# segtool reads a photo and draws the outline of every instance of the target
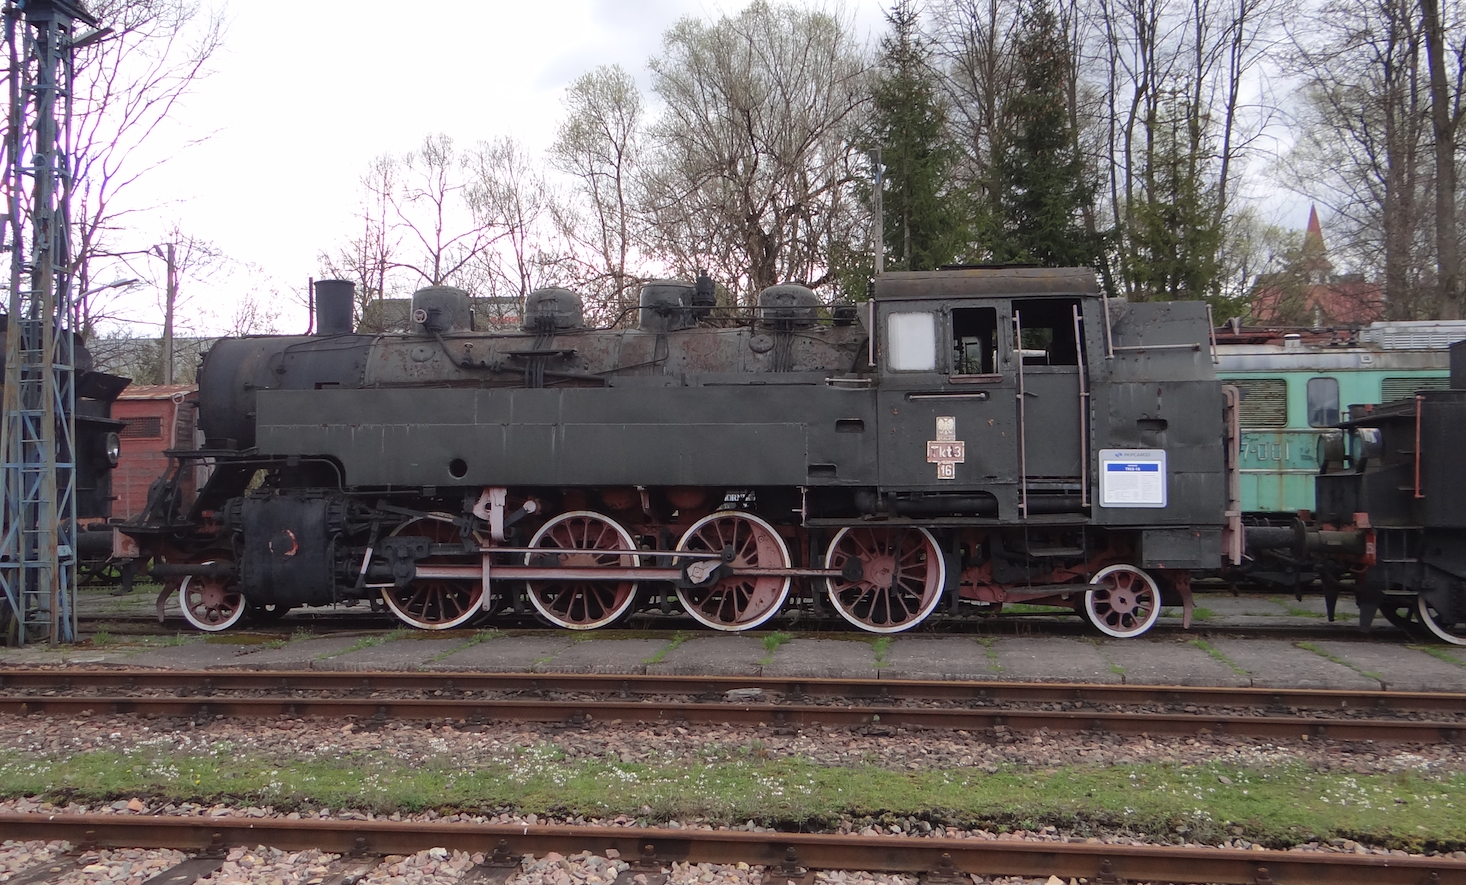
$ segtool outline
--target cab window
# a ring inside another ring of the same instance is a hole
[[[1331,426],[1339,422],[1340,406],[1340,397],[1338,379],[1326,377],[1316,377],[1308,380],[1306,391],[1307,412],[1309,425],[1315,427]]]
[[[900,312],[889,314],[887,324],[887,349],[889,368],[895,371],[934,371],[936,367],[936,316],[929,312]]]
[[[1033,299],[1013,302],[1013,310],[1018,318],[1021,334],[1020,346],[1023,366],[1077,366],[1079,362],[1079,344],[1076,338],[1075,311],[1080,303],[1074,299]]]
[[[952,323],[953,356],[951,374],[956,375],[991,375],[997,373],[997,309],[992,307],[954,308],[951,313]]]

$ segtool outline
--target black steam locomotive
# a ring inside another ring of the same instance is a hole
[[[1242,555],[1234,466],[1236,420],[1214,368],[1206,305],[1107,301],[1088,269],[983,268],[881,276],[868,303],[824,305],[810,289],[789,285],[766,289],[751,310],[718,307],[713,281],[651,283],[643,289],[634,329],[585,329],[579,296],[559,288],[534,292],[516,329],[476,332],[468,295],[442,286],[416,293],[409,333],[368,335],[352,331],[350,283],[317,283],[318,335],[220,340],[201,364],[199,406],[204,449],[174,453],[174,470],[155,484],[146,515],[122,529],[157,576],[180,589],[185,616],[203,630],[224,630],[249,613],[271,618],[293,607],[373,601],[414,627],[443,630],[514,608],[574,630],[603,627],[645,606],[683,612],[715,630],[755,628],[789,605],[834,611],[860,629],[889,634],[917,626],[940,607],[952,615],[1021,600],[1071,606],[1112,637],[1139,636],[1157,620],[1163,587],[1189,603],[1190,576]],[[204,461],[213,473],[194,501],[181,500],[180,481]]]

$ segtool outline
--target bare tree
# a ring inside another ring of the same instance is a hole
[[[613,317],[634,305],[641,276],[634,268],[635,244],[640,234],[635,208],[633,175],[641,158],[644,121],[643,102],[632,77],[618,66],[608,66],[583,75],[571,85],[564,100],[567,115],[549,152],[550,165],[575,179],[574,200],[558,208],[559,225],[576,250],[579,282]]]
[[[1388,315],[1395,319],[1434,316],[1440,309],[1435,281],[1421,276],[1431,257],[1427,230],[1432,180],[1426,157],[1430,138],[1425,100],[1424,41],[1413,0],[1333,0],[1309,32],[1299,35],[1295,57],[1305,84],[1296,145],[1283,161],[1283,180],[1329,207],[1331,254],[1381,279]]]
[[[828,280],[830,252],[866,226],[851,220],[862,212],[852,187],[862,160],[849,141],[856,117],[867,101],[867,62],[845,22],[829,14],[756,1],[739,13],[709,25],[685,18],[665,34],[663,53],[650,61],[654,88],[663,101],[663,113],[653,126],[642,214],[649,221],[648,242],[655,258],[682,274],[707,265],[744,296],[780,282],[801,281],[816,287]]]
[[[361,189],[356,220],[359,233],[337,247],[334,252],[320,252],[318,259],[327,277],[352,281],[355,285],[354,321],[359,321],[372,302],[397,294],[389,289],[388,271],[393,267],[400,248],[401,236],[395,225],[392,196],[398,189],[399,166],[395,157],[384,155],[373,160],[360,180]]]
[[[543,175],[518,143],[507,137],[490,142],[480,142],[468,155],[466,162],[471,182],[468,198],[476,223],[493,234],[493,248],[485,250],[476,261],[479,294],[522,300],[542,281],[546,263],[552,263],[541,247],[546,236],[545,225],[550,219],[551,198]]]
[[[222,11],[206,7],[198,0],[91,0],[88,8],[107,29],[101,38],[76,50],[75,98],[71,158],[74,181],[71,202],[73,268],[82,331],[88,335],[101,317],[87,293],[93,289],[97,268],[122,248],[117,241],[120,233],[129,230],[134,218],[157,207],[128,202],[135,184],[167,161],[143,150],[144,143],[157,138],[187,95],[210,71],[210,62],[224,39]],[[207,137],[207,133],[186,139],[185,146]]]

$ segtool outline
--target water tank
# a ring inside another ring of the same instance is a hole
[[[527,331],[540,332],[564,332],[584,328],[582,296],[571,290],[557,287],[548,287],[535,290],[526,298],[522,327]]]
[[[638,326],[642,331],[659,332],[670,332],[692,327],[697,323],[692,310],[697,288],[691,283],[678,280],[656,280],[648,283],[641,288]]]
[[[789,328],[803,328],[815,325],[821,300],[813,291],[801,285],[786,284],[769,287],[760,292],[758,298],[759,317],[762,322],[775,326]]]
[[[472,331],[472,319],[471,302],[467,292],[456,287],[434,286],[418,290],[412,297],[411,330],[418,334]]]

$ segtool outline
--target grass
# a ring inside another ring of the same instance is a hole
[[[497,759],[404,760],[371,753],[285,759],[247,756],[222,742],[194,755],[179,754],[160,744],[121,752],[110,749],[50,756],[16,752],[0,753],[0,796],[101,803],[138,796],[162,802],[245,803],[294,810],[346,808],[379,813],[424,811],[481,813],[492,808],[549,815],[604,817],[626,814],[652,823],[675,819],[726,824],[751,820],[784,828],[826,829],[839,821],[918,817],[937,824],[1007,830],[1053,825],[1082,836],[1109,831],[1214,842],[1235,835],[1281,849],[1311,839],[1347,838],[1396,848],[1456,850],[1466,846],[1466,774],[1318,772],[1296,763],[1242,769],[1216,762],[1193,766],[1158,764],[1035,768],[1009,765],[986,770],[966,766],[906,772],[867,765],[829,766],[797,757],[768,758],[755,747],[707,746],[698,758],[656,764],[624,763],[608,755],[570,759],[553,744],[520,747]]]
[[[369,635],[360,637],[350,646],[339,651],[327,651],[316,656],[315,660],[324,660],[366,649],[379,646],[388,640],[389,636]]]
[[[1002,672],[1003,668],[999,662],[997,653],[995,640],[991,637],[981,637],[977,640],[984,646],[989,672],[996,673]]]
[[[1232,661],[1222,652],[1204,640],[1200,639],[1193,639],[1190,644],[1204,651],[1213,658],[1225,664],[1239,675],[1250,676],[1249,672]]]
[[[1459,657],[1450,653],[1446,648],[1438,646],[1411,644],[1406,647],[1410,649],[1423,652],[1435,658],[1459,667],[1466,667],[1466,662]]]
[[[506,635],[499,631],[494,629],[477,630],[460,645],[441,651],[427,659],[432,662],[439,662],[470,647]]]
[[[1384,678],[1382,674],[1364,671],[1345,660],[1327,651],[1313,642],[1304,641],[1296,643],[1296,647],[1310,652],[1367,677],[1383,682]]]
[[[875,658],[874,668],[878,669],[889,667],[890,663],[885,659],[893,640],[892,636],[880,636],[871,640],[870,642]]]
[[[659,649],[651,656],[643,660],[643,663],[649,665],[661,663],[668,654],[689,640],[694,638],[694,634],[678,631],[665,646]]]
[[[762,644],[767,654],[757,662],[761,667],[770,664],[778,647],[794,639],[793,635],[780,631],[765,635],[762,640]]]

